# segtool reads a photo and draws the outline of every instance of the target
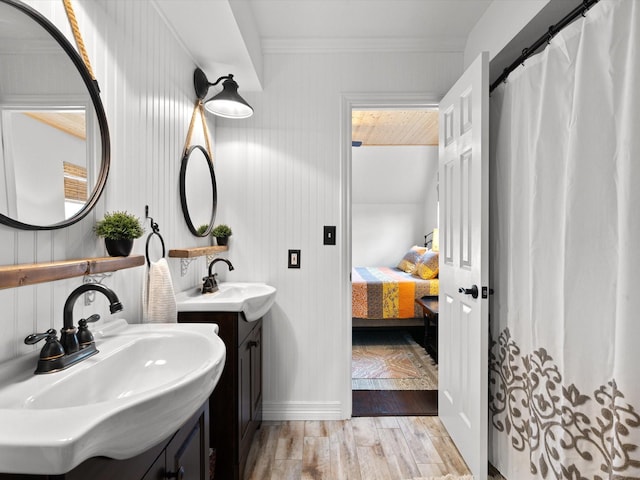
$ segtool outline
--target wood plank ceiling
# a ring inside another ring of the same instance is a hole
[[[424,110],[386,110],[352,110],[352,141],[357,142],[362,142],[362,146],[417,145],[438,146],[438,109]]]
[[[86,140],[86,121],[84,112],[46,111],[28,111],[23,113],[34,119],[84,140]]]

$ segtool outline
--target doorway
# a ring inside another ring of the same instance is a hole
[[[350,265],[359,272],[379,266],[395,267],[411,245],[423,246],[427,236],[437,225],[438,105],[420,98],[386,98],[354,99],[347,110],[350,134],[353,130],[353,145],[347,159],[350,191],[348,211],[350,240]],[[400,316],[386,310],[383,315],[376,311],[375,302],[369,301],[371,309],[366,318],[352,319],[351,344],[351,379],[353,416],[437,414],[437,366],[424,348],[424,324],[420,309],[414,314],[414,296],[410,300],[411,313],[407,314],[406,306]],[[377,316],[385,317],[366,323]],[[359,307],[354,305],[354,316]],[[351,297],[350,281],[348,288]]]

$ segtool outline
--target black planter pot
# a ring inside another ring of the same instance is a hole
[[[226,246],[228,243],[228,238],[230,237],[216,237],[216,241],[218,246]]]
[[[118,240],[108,239],[105,238],[105,245],[108,252],[110,256],[122,256],[127,257],[131,252],[133,247],[134,239],[122,239]]]

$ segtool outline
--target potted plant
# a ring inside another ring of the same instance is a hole
[[[205,233],[209,227],[209,224],[202,224],[196,229],[196,233],[200,236],[204,236]]]
[[[214,227],[211,233],[212,236],[216,238],[216,241],[219,246],[223,246],[227,245],[228,241],[228,237],[232,235],[232,231],[230,227],[224,224],[221,224]]]
[[[133,248],[133,243],[134,239],[141,237],[144,231],[139,219],[135,216],[125,211],[116,211],[114,212],[107,212],[102,220],[97,222],[94,228],[96,235],[105,239],[105,245],[110,256],[128,256]]]

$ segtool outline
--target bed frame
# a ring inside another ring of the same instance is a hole
[[[424,327],[424,318],[389,319],[367,319],[352,317],[352,327],[355,328],[380,327]]]

